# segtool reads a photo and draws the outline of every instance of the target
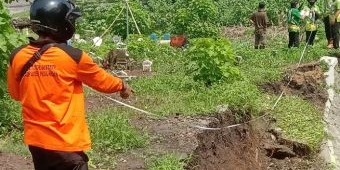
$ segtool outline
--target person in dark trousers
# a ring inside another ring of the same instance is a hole
[[[324,24],[325,32],[327,40],[327,45],[326,47],[330,49],[331,48],[333,48],[333,40],[334,38],[332,29],[334,24],[333,19],[334,21],[334,15],[333,17],[332,12],[333,0],[323,0],[322,3],[323,22]]]
[[[316,22],[320,17],[320,11],[319,7],[315,4],[316,2],[316,0],[308,0],[308,4],[303,8],[303,10],[306,14],[305,22],[306,38],[306,43],[309,45],[314,45],[314,40],[317,32],[318,26]]]
[[[98,66],[86,52],[67,45],[67,40],[71,38],[75,31],[75,20],[81,16],[80,11],[71,0],[36,0],[31,4],[30,13],[31,27],[34,32],[39,35],[38,39],[31,38],[29,44],[20,47],[13,51],[10,57],[10,62],[7,74],[7,83],[10,96],[21,103],[24,128],[24,141],[28,146],[36,170],[88,170],[88,158],[84,151],[89,150],[91,146],[90,134],[86,120],[83,83],[98,91],[106,93],[113,93],[118,92],[123,99],[128,98],[132,92],[127,83],[120,79],[111,75]]]
[[[289,48],[294,47],[298,47],[299,45],[300,28],[301,22],[304,18],[305,17],[301,15],[299,9],[298,10],[299,5],[298,1],[295,0],[290,3],[291,5],[291,7],[288,13],[287,18],[288,23],[289,41],[288,46]]]
[[[254,48],[257,49],[264,49],[266,44],[265,43],[265,38],[266,40],[265,34],[266,36],[266,30],[269,25],[269,22],[268,17],[265,10],[265,4],[264,2],[260,2],[258,6],[258,11],[252,14],[252,15],[250,18],[250,22],[254,25],[255,29],[255,43]]]
[[[334,49],[338,49],[339,48],[340,34],[339,30],[340,28],[340,0],[334,0],[334,25],[332,31],[334,37],[333,44]]]

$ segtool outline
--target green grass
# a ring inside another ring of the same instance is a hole
[[[4,100],[0,101],[0,105],[2,109],[0,111],[0,137],[9,135],[11,131],[16,130],[23,130],[22,120],[21,115],[20,106],[19,108],[18,103],[16,103],[8,99],[2,99]],[[4,101],[6,102],[1,102]]]
[[[145,145],[147,140],[147,134],[141,134],[134,128],[130,125],[127,113],[124,113],[124,110],[117,108],[111,108],[100,111],[96,111],[96,113],[91,113],[88,118],[90,128],[94,144],[94,148],[102,150],[106,152],[110,152],[120,150],[125,151],[129,149],[137,147],[141,147]]]
[[[133,148],[144,147],[148,141],[148,137],[146,133],[138,131],[138,130],[130,125],[128,117],[128,113],[122,109],[116,108],[106,108],[108,109],[98,110],[89,114],[88,118],[88,122],[90,127],[93,144],[93,149],[88,153],[91,155],[93,163],[97,168],[104,164],[107,168],[107,166],[114,167],[115,163],[113,156],[119,152],[123,152]]]
[[[13,130],[11,133],[6,136],[2,136],[0,139],[0,150],[1,152],[5,152],[14,153],[14,154],[27,156],[30,155],[30,154],[27,147],[23,142],[23,134],[22,132],[17,130]]]
[[[184,162],[177,157],[176,156],[175,154],[170,153],[165,155],[164,155],[160,157],[153,158],[149,166],[148,170],[184,170],[185,162]]]
[[[147,79],[141,79],[135,80],[132,84],[133,88],[137,91],[138,98],[144,99],[136,105],[142,108],[147,109],[152,112],[161,115],[171,115],[177,113],[184,115],[190,115],[210,113],[215,110],[216,106],[227,104],[231,106],[241,108],[241,109],[254,111],[254,113],[258,113],[260,110],[261,104],[258,102],[262,96],[257,87],[245,81],[238,81],[231,84],[225,83],[207,88],[201,85],[201,86],[197,84],[185,77],[180,77],[178,74],[173,76],[170,75],[166,76],[159,76]],[[157,87],[153,85],[157,83]]]
[[[325,137],[324,126],[322,119],[323,115],[312,105],[308,102],[301,99],[297,97],[290,96],[288,97],[284,97],[281,101],[277,106],[273,113],[277,120],[277,125],[284,130],[284,136],[298,141],[307,144],[311,147],[313,151],[317,151],[319,148],[323,138]]]
[[[21,108],[19,103],[12,100],[10,100],[8,95],[6,95],[5,98],[1,99],[0,100],[0,151],[9,152],[11,152],[17,154],[28,155],[28,151],[27,147],[23,144],[23,131],[22,133],[23,128],[21,114]]]

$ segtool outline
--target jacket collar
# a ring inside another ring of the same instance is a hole
[[[41,39],[43,40],[39,39],[37,40],[32,37],[28,37],[29,41],[29,44],[32,46],[40,48],[41,47],[47,44],[54,43],[59,43],[55,41],[54,40],[46,39]]]

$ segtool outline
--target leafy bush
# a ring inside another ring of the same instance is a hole
[[[207,87],[222,80],[226,80],[231,82],[240,78],[239,69],[235,65],[236,61],[235,56],[231,47],[230,42],[223,38],[218,39],[206,38],[199,38],[192,41],[192,45],[189,49],[187,53],[187,57],[188,57],[190,61],[188,71],[192,74],[195,81],[203,81]]]
[[[8,65],[9,56],[12,50],[16,47],[24,42],[22,37],[18,34],[14,30],[10,23],[10,19],[11,19],[3,1],[0,1],[0,31],[1,29],[0,36],[0,109],[1,107],[0,114],[0,136],[4,135],[14,129],[21,129],[22,126],[20,117],[19,106],[9,99],[9,98],[5,91],[6,87],[6,72]]]
[[[3,99],[5,91],[4,92],[5,86],[6,72],[8,65],[8,61],[11,51],[23,42],[23,38],[18,34],[15,33],[15,31],[11,25],[10,22],[11,19],[3,1],[0,1],[0,31],[1,29],[0,36],[0,100]]]

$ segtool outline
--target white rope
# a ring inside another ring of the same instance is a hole
[[[150,116],[159,117],[160,117],[160,116],[149,112],[142,109],[137,108],[128,104],[122,102],[118,100],[112,98],[105,95],[102,95],[105,97],[110,100],[122,105],[132,109],[146,114]]]

